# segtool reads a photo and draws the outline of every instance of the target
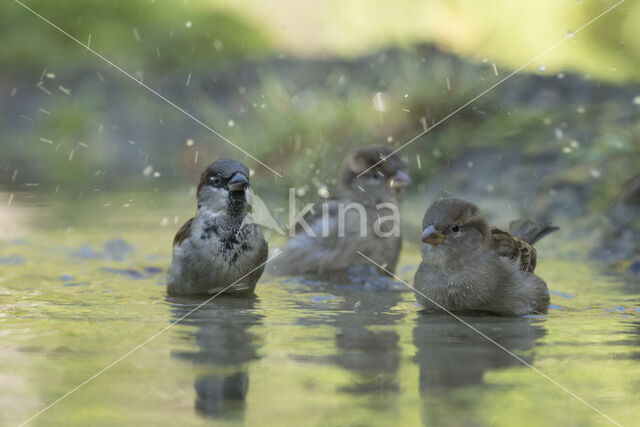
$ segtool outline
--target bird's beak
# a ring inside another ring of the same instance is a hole
[[[241,173],[236,173],[231,179],[228,184],[228,191],[233,192],[238,192],[243,191],[247,188],[249,183],[247,178]]]
[[[390,183],[390,187],[395,188],[403,188],[408,186],[413,183],[411,179],[407,173],[401,170],[402,171],[399,171],[391,178]]]
[[[444,236],[441,232],[437,231],[433,225],[429,225],[424,231],[422,235],[422,242],[427,243],[431,245],[435,245],[440,244],[444,240]]]

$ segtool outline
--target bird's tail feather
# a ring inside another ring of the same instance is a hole
[[[542,224],[530,219],[519,219],[511,222],[509,226],[509,232],[514,235],[524,240],[531,245],[533,245],[545,236],[559,229],[559,228],[550,224]]]

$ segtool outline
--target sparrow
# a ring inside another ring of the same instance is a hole
[[[254,223],[251,213],[252,195],[249,185],[249,169],[241,163],[230,159],[219,159],[208,166],[202,174],[197,189],[197,214],[185,223],[176,234],[173,243],[173,258],[166,277],[167,291],[169,295],[215,294],[221,292],[228,294],[252,294],[263,271],[268,252],[268,246],[257,224]]]
[[[476,205],[460,199],[449,198],[435,201],[427,210],[423,218],[422,251],[422,261],[415,275],[414,284],[418,301],[425,311],[436,311],[440,309],[434,302],[450,312],[487,312],[500,315],[515,316],[538,313],[546,313],[550,300],[546,283],[534,273],[537,257],[533,244],[557,228],[547,224],[539,224],[531,220],[518,220],[510,224],[510,233],[489,225]]]
[[[362,252],[391,272],[395,270],[401,246],[401,239],[399,227],[399,208],[404,188],[412,183],[406,171],[406,165],[386,147],[370,146],[357,151],[345,160],[341,169],[337,194],[305,214],[295,226],[295,236],[290,239],[274,262],[270,263],[269,271],[277,275],[328,274],[339,271],[346,271],[349,267],[367,262],[356,251]]]

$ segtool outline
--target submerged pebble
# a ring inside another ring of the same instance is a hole
[[[347,271],[347,277],[350,282],[356,284],[364,283],[370,279],[380,278],[380,275],[374,266],[370,265],[357,264],[349,267]]]
[[[107,267],[99,269],[104,272],[111,273],[124,276],[133,279],[141,279],[149,277],[141,272],[137,270],[133,269],[126,269],[110,268]]]
[[[107,241],[103,246],[104,252],[109,259],[116,261],[124,261],[127,257],[133,253],[133,246],[121,238],[114,238]]]
[[[354,284],[358,284],[363,286],[364,290],[373,292],[392,291],[401,291],[408,290],[407,286],[400,282],[396,281],[389,277],[381,274],[373,265],[352,265],[347,271],[347,277],[349,281]]]
[[[635,274],[636,274],[640,273],[640,261],[637,261],[630,265],[628,269],[630,273]]]
[[[322,302],[331,300],[337,297],[336,296],[331,294],[330,294],[322,296],[316,296],[311,298],[311,301],[314,302]]]
[[[148,267],[144,267],[144,271],[150,274],[158,274],[162,272],[163,271],[162,268],[150,266],[146,266]]]
[[[549,290],[550,294],[558,296],[569,299],[574,298],[574,296],[570,294],[558,291]]]
[[[102,253],[94,251],[90,245],[82,245],[77,251],[73,253],[74,257],[82,259],[101,259],[105,256]]]
[[[4,257],[0,257],[0,265],[24,265],[26,262],[25,258],[19,255],[11,255]]]
[[[301,284],[313,286],[318,286],[322,284],[323,284],[323,282],[319,280],[315,280],[304,277],[300,277],[296,279],[295,279],[299,285],[300,284]]]
[[[105,242],[103,246],[103,252],[95,251],[90,245],[86,244],[79,247],[77,251],[73,252],[72,256],[82,259],[109,259],[115,261],[123,261],[134,252],[133,246],[121,238],[114,238]]]

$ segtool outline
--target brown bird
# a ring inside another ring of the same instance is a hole
[[[197,214],[185,223],[175,236],[173,244],[173,259],[168,271],[166,281],[168,294],[175,295],[214,294],[221,292],[229,294],[252,294],[263,271],[268,252],[268,246],[259,228],[253,221],[251,214],[252,196],[249,186],[249,169],[238,161],[223,159],[214,162],[202,173],[197,192]]]
[[[306,214],[296,223],[295,234],[284,247],[281,254],[269,265],[269,271],[278,275],[324,274],[347,270],[351,266],[366,263],[356,251],[360,251],[390,271],[394,272],[401,247],[399,208],[404,188],[412,182],[405,171],[407,166],[387,148],[374,146],[361,149],[347,158],[342,167],[338,194]]]
[[[531,220],[512,221],[509,233],[488,225],[477,206],[461,199],[443,199],[435,202],[427,209],[423,219],[423,236],[422,261],[415,276],[414,285],[418,301],[426,311],[436,311],[440,309],[433,301],[447,310],[454,312],[471,312],[478,311],[515,316],[534,313],[546,313],[550,299],[546,283],[534,273],[536,265],[536,251],[533,246],[539,239],[558,228],[548,225],[540,225]]]

